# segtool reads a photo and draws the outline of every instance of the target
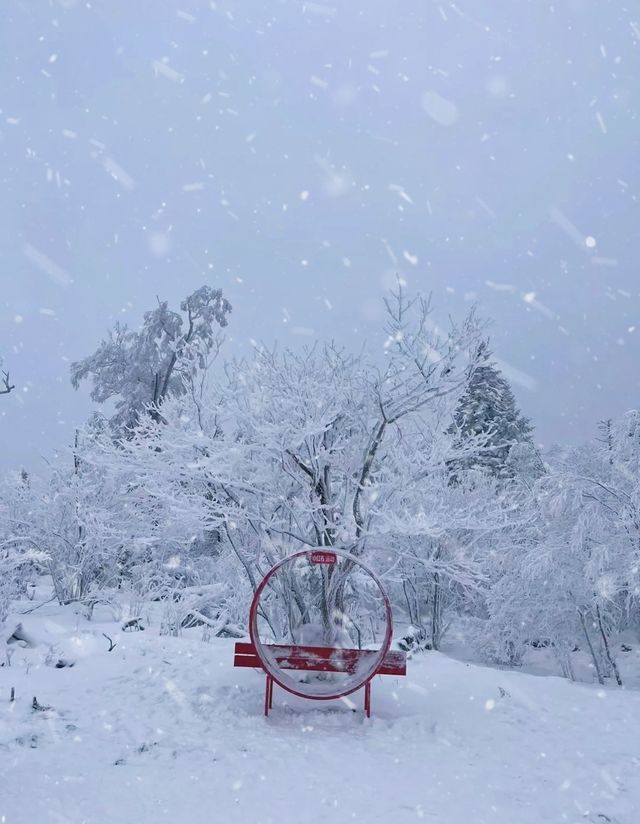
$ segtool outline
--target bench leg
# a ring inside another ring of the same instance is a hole
[[[371,683],[369,680],[365,685],[365,695],[364,706],[366,717],[370,718],[371,714]]]
[[[271,709],[273,704],[273,700],[274,682],[273,678],[270,678],[269,700],[269,709]]]
[[[268,716],[271,705],[272,689],[272,681],[271,676],[267,674],[266,677],[265,693],[264,714],[266,716]]]

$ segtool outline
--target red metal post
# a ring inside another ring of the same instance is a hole
[[[371,716],[371,681],[367,681],[365,685],[365,713],[368,718]]]
[[[270,678],[269,700],[269,708],[271,709],[273,704],[273,700],[274,682],[273,678]]]
[[[272,680],[270,675],[266,674],[265,696],[264,713],[267,717],[269,713],[269,709],[271,705],[270,701],[271,693],[271,688]]]

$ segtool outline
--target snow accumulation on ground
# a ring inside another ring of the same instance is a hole
[[[640,692],[480,667],[431,652],[410,659],[407,678],[375,678],[372,719],[363,717],[361,691],[349,702],[308,702],[276,689],[272,715],[263,717],[264,675],[254,670],[233,669],[233,640],[202,641],[198,629],[179,637],[160,636],[157,623],[140,632],[123,632],[104,610],[88,621],[71,608],[47,604],[27,615],[14,615],[5,626],[11,630],[19,618],[34,647],[12,646],[11,663],[0,667],[0,823],[5,824],[153,824],[341,822],[383,822],[391,824],[422,820],[444,824],[595,824],[638,824],[640,820]],[[118,644],[110,653],[103,631]],[[59,658],[75,665],[56,669]]]

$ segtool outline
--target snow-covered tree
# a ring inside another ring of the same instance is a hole
[[[330,545],[338,543],[356,554],[364,554],[375,531],[376,511],[394,488],[394,480],[385,473],[390,456],[403,436],[411,437],[410,422],[421,418],[440,419],[453,407],[467,380],[463,354],[474,350],[480,328],[473,315],[444,335],[430,331],[429,318],[432,309],[426,301],[408,301],[400,290],[387,304],[387,358],[384,370],[374,369],[364,357],[354,357],[328,346],[299,355],[258,351],[252,363],[238,365],[233,375],[231,410],[239,428],[233,440],[245,445],[251,461],[268,469],[261,506],[268,507],[259,516],[271,537],[287,544]]]
[[[473,368],[467,387],[458,404],[451,429],[462,442],[467,438],[483,435],[485,439],[485,446],[466,466],[482,467],[491,474],[504,477],[511,474],[514,468],[509,462],[511,450],[516,445],[526,445],[533,452],[532,434],[533,428],[530,421],[519,410],[511,387],[494,362],[486,341],[482,341],[478,347]],[[461,466],[453,464],[456,471]]]
[[[516,663],[530,643],[549,645],[556,651],[564,672],[572,676],[569,652],[578,645],[588,653],[595,676],[601,682],[609,676],[622,683],[614,649],[614,640],[627,626],[638,627],[638,611],[640,543],[640,498],[639,491],[640,443],[637,412],[630,412],[619,421],[606,424],[605,437],[574,448],[557,450],[549,456],[546,472],[536,482],[527,504],[529,518],[514,537],[513,550],[501,556],[500,568],[488,597],[489,620],[486,626],[486,645],[496,659]]]
[[[640,411],[632,410],[616,421],[605,423],[588,463],[579,467],[577,479],[581,486],[585,539],[589,548],[589,572],[593,580],[595,619],[602,642],[608,667],[619,678],[609,639],[611,635],[627,627],[637,630],[640,626]]]
[[[6,536],[4,545],[15,552],[29,548],[39,558],[38,571],[50,573],[55,594],[60,603],[84,602],[101,589],[117,586],[123,553],[129,544],[127,509],[108,476],[96,469],[91,460],[92,431],[77,433],[74,447],[54,457],[46,475],[32,475],[5,485],[8,503],[2,510],[2,521]]]
[[[397,562],[397,572],[393,575],[398,592],[396,600],[406,613],[411,625],[412,643],[438,649],[455,616],[482,614],[489,579],[487,556],[501,546],[517,515],[518,502],[499,485],[496,479],[474,470],[466,470],[460,473],[456,484],[451,484],[447,457],[459,454],[458,446],[450,437],[443,454],[439,454],[444,436],[440,431],[437,440],[425,444],[411,456],[400,448],[398,457],[415,470],[398,475],[403,480],[397,487],[397,497],[379,513],[384,539],[381,543]]]
[[[520,664],[527,649],[532,645],[553,647],[564,669],[569,666],[568,650],[572,648],[580,631],[579,616],[570,590],[582,576],[580,560],[569,548],[571,532],[575,524],[575,499],[554,474],[538,480],[532,490],[521,486],[517,526],[505,533],[505,541],[492,552],[489,558],[490,585],[487,592],[487,620],[483,623],[475,640],[481,652],[490,660],[512,666]]]
[[[277,559],[302,546],[340,545],[359,555],[376,553],[380,547],[381,513],[392,504],[398,486],[408,485],[412,462],[393,460],[400,444],[410,445],[411,459],[426,447],[425,430],[438,434],[432,452],[446,454],[442,442],[453,443],[445,427],[468,380],[468,359],[476,351],[480,327],[473,314],[446,334],[431,331],[429,303],[409,300],[400,292],[388,302],[386,362],[383,369],[375,368],[364,355],[353,356],[329,344],[298,352],[257,349],[251,359],[227,364],[223,379],[207,394],[197,397],[190,393],[166,399],[162,407],[162,422],[152,416],[142,417],[130,438],[102,440],[105,472],[120,474],[119,487],[128,489],[128,504],[143,520],[151,556],[192,556],[189,546],[207,544],[218,574],[230,574],[241,575],[249,592]]]
[[[210,356],[220,344],[219,329],[227,325],[227,316],[231,310],[231,305],[223,296],[221,290],[203,286],[181,302],[180,313],[169,310],[167,302],[160,302],[157,308],[146,313],[140,331],[134,331],[122,324],[117,323],[93,354],[71,365],[71,381],[76,389],[84,379],[91,378],[93,386],[91,393],[93,400],[101,403],[114,397],[116,412],[111,421],[116,431],[128,430],[136,423],[141,412],[150,406],[154,415],[159,415],[159,407],[169,395],[182,395],[199,372],[204,369]]]
[[[30,576],[48,560],[45,548],[35,543],[31,538],[29,524],[31,513],[32,490],[30,477],[24,471],[19,473],[11,473],[5,477],[0,485],[0,626],[5,619],[13,599],[23,594]]]

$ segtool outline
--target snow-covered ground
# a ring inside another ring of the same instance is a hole
[[[233,641],[216,639],[205,644],[197,631],[179,638],[159,636],[157,623],[142,632],[124,632],[102,611],[89,623],[73,611],[48,604],[19,619],[39,646],[14,649],[10,666],[0,667],[0,821],[4,824],[62,824],[201,822],[288,824],[292,822],[411,822],[422,819],[443,824],[544,824],[554,822],[637,824],[640,819],[640,692],[573,684],[561,679],[494,670],[429,652],[409,662],[407,678],[377,678],[373,690],[373,717],[367,721],[361,711],[362,694],[353,695],[357,712],[344,702],[303,702],[276,689],[273,714],[266,720],[262,714],[264,679],[259,672],[232,668]],[[76,662],[73,667],[54,668],[59,656]],[[110,653],[103,631],[118,644]],[[49,710],[33,710],[33,697]],[[15,688],[15,702],[9,701],[11,687]]]

